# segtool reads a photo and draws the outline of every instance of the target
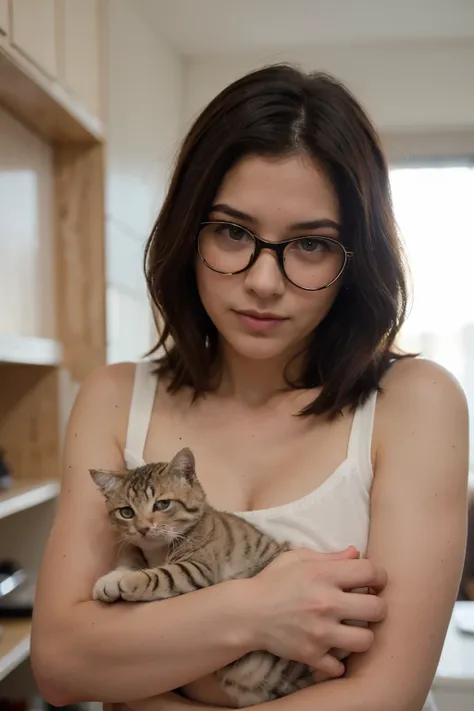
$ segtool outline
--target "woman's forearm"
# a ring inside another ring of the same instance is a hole
[[[85,701],[124,702],[139,698],[151,697],[178,687],[212,672],[250,651],[254,645],[251,594],[246,581],[232,581],[168,600],[146,604],[125,603],[106,606],[96,602],[78,602],[62,624],[58,623],[54,632],[35,627],[32,642],[32,657],[35,674],[43,696],[56,705]]]
[[[313,708],[319,711],[382,711],[421,711],[421,707],[418,701],[407,702],[402,693],[397,699],[396,693],[387,694],[383,684],[375,683],[367,679],[348,677],[318,684],[282,698],[252,707],[262,711],[306,711]],[[222,711],[222,707],[187,700],[176,694],[170,693],[156,697],[130,703],[126,711]]]

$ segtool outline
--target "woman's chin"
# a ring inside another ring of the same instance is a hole
[[[259,361],[272,361],[281,358],[287,351],[285,345],[275,339],[269,339],[251,337],[238,338],[227,341],[234,352],[244,359]]]

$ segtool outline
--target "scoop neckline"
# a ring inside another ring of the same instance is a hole
[[[245,511],[224,511],[227,513],[242,517],[280,513],[281,511],[293,508],[298,508],[312,501],[320,496],[333,486],[342,475],[351,460],[348,455],[320,485],[311,491],[299,498],[276,506],[260,509],[252,509]],[[145,466],[146,464],[143,458],[137,458],[130,450],[125,450],[136,463],[136,466]]]

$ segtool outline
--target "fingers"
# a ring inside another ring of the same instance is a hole
[[[312,672],[312,677],[315,683],[320,683],[328,680],[334,677],[331,677],[325,673],[318,670],[316,670]]]
[[[354,546],[350,546],[342,551],[324,553],[318,552],[308,548],[301,548],[295,549],[295,553],[297,553],[299,559],[306,562],[335,561],[357,559],[361,556],[359,552]]]
[[[338,617],[342,620],[350,620],[368,622],[380,622],[385,619],[387,612],[387,607],[386,602],[376,595],[346,592],[336,596],[334,600],[335,609]]]
[[[387,574],[384,568],[378,566],[366,559],[360,560],[347,560],[335,562],[331,565],[330,576],[333,582],[343,590],[352,590],[358,588],[371,588],[377,591],[382,590],[385,586],[387,582]]]
[[[362,653],[368,651],[372,646],[374,639],[374,635],[373,631],[367,628],[355,627],[348,625],[336,625],[331,632],[331,646],[347,650],[356,653]]]
[[[327,678],[337,678],[344,674],[345,670],[344,664],[333,656],[329,654],[327,654],[317,660],[317,668],[313,674],[313,678],[315,678],[315,673],[325,678],[320,678],[319,681],[322,681]]]

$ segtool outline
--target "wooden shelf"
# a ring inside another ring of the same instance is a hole
[[[56,366],[60,364],[62,360],[62,349],[60,344],[52,339],[48,339],[29,337],[13,334],[4,334],[0,333],[0,363],[7,363],[37,365],[52,366]]]
[[[94,144],[103,142],[104,127],[99,119],[88,114],[84,107],[65,91],[58,82],[48,78],[44,74],[12,47],[7,45],[7,39],[0,37],[0,104],[5,106],[25,123],[48,139],[60,144]]]
[[[5,518],[21,511],[31,508],[49,500],[56,498],[59,492],[60,485],[58,481],[48,481],[44,482],[36,481],[24,481],[20,480],[15,482],[7,491],[0,492],[0,519]]]
[[[0,624],[2,628],[2,633],[0,639],[0,682],[29,656],[31,623],[31,619],[22,619],[8,620],[0,619]]]

